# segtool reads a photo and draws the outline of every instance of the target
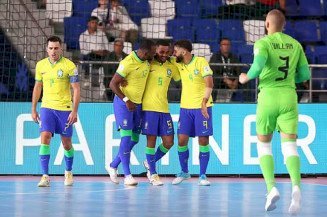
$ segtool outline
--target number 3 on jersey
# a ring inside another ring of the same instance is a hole
[[[284,61],[285,61],[285,65],[278,67],[278,70],[284,73],[284,77],[280,77],[275,79],[275,81],[281,81],[287,78],[288,74],[289,64],[289,56],[283,57],[280,56],[279,58]]]

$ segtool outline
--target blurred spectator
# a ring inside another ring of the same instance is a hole
[[[118,37],[123,39],[124,41],[128,41],[133,43],[137,40],[138,34],[138,26],[131,20],[125,7],[120,4],[119,0],[110,0],[109,22],[109,34],[116,38]]]
[[[261,19],[266,16],[269,11],[275,8],[279,9],[281,11],[285,14],[286,0],[256,0],[257,3],[256,3],[255,7],[252,7],[256,10],[254,10],[255,14],[253,16],[258,19]]]
[[[222,14],[222,17],[226,19],[251,19],[253,14],[254,14],[254,6],[256,2],[256,0],[226,0],[226,5],[222,7],[220,7],[219,12],[219,14]]]
[[[216,101],[226,101],[224,102],[233,101],[243,101],[243,93],[239,90],[239,86],[238,77],[241,72],[240,67],[226,66],[211,66],[214,72],[215,82],[214,86],[219,90],[212,95]],[[231,41],[227,38],[222,38],[220,42],[220,51],[212,56],[209,63],[221,63],[225,64],[234,63],[239,63],[239,59],[231,53]]]
[[[109,53],[109,43],[107,39],[107,38],[103,32],[98,30],[98,18],[94,16],[91,16],[88,21],[88,26],[87,30],[80,35],[79,39],[80,49],[83,61],[84,60],[99,61],[106,60],[107,56]],[[89,69],[88,65],[84,65],[87,74],[89,73]],[[100,66],[99,64],[98,66],[94,66],[93,68],[99,68]],[[103,69],[108,71],[107,67]]]
[[[109,19],[109,9],[108,0],[99,0],[98,3],[98,7],[93,10],[91,14],[91,16],[94,16],[98,18],[99,19],[99,23],[98,24],[100,30],[103,27],[105,27]]]
[[[124,44],[123,40],[118,38],[118,39],[115,40],[114,45],[114,51],[109,53],[107,60],[110,61],[114,61],[119,62],[123,59],[128,55],[124,51],[123,53]],[[104,83],[106,87],[108,87],[110,78],[115,73],[118,66],[118,62],[117,64],[109,64],[108,67],[108,71],[105,71],[105,78]]]

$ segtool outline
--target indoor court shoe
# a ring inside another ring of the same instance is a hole
[[[179,184],[183,181],[191,178],[190,174],[189,173],[181,172],[182,173],[178,173],[176,176],[176,177],[172,182],[173,185],[175,185]]]
[[[301,192],[299,186],[295,185],[293,188],[292,193],[292,198],[291,203],[289,209],[289,213],[292,214],[296,214],[300,211],[301,205]]]
[[[65,171],[65,178],[64,185],[67,186],[72,186],[74,181],[73,180],[73,175],[71,171]]]
[[[154,186],[162,186],[163,184],[163,183],[160,179],[159,175],[157,174],[152,174],[150,177],[150,183]]]
[[[267,199],[266,198],[265,210],[267,211],[271,211],[275,209],[276,207],[275,203],[280,199],[279,191],[278,191],[276,187],[273,187],[269,193],[268,193],[266,197]]]
[[[109,166],[105,166],[106,169],[110,177],[110,179],[113,183],[118,184],[119,184],[118,175],[117,169],[115,168],[113,168]]]
[[[40,182],[38,183],[38,187],[50,187],[50,179],[48,175],[43,175],[41,178]]]
[[[143,164],[147,172],[147,175],[146,173],[148,180],[149,178],[150,183],[151,181],[151,175],[149,165],[146,159],[144,162],[143,160]]]
[[[125,175],[124,183],[125,185],[130,186],[136,186],[138,183],[133,177],[132,175],[127,175],[126,177]]]
[[[207,178],[206,175],[205,176],[204,174],[200,176],[199,179],[198,185],[203,186],[210,186],[210,183]]]

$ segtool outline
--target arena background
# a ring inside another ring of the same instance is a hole
[[[91,76],[86,76],[81,64],[78,40],[80,34],[87,29],[86,24],[92,10],[97,7],[97,0],[40,0],[36,1],[26,0],[1,0],[0,9],[0,147],[0,174],[39,174],[38,150],[39,140],[38,127],[30,118],[31,99],[36,61],[46,57],[45,46],[46,38],[53,34],[60,36],[64,42],[64,56],[70,58],[78,65],[81,79],[82,101],[79,111],[79,121],[74,127],[74,146],[77,151],[74,166],[74,174],[105,174],[104,166],[118,152],[119,136],[115,130],[112,103],[113,94],[106,86],[112,75],[104,72],[98,62],[82,62],[91,66]],[[235,67],[242,67],[242,71],[246,71],[252,61],[252,46],[254,41],[264,36],[264,20],[266,12],[272,8],[280,8],[279,4],[267,7],[262,4],[231,6],[220,0],[153,1],[141,0],[125,0],[121,2],[127,9],[131,18],[139,26],[139,37],[135,43],[125,42],[125,51],[129,52],[137,47],[141,38],[164,39],[173,42],[180,39],[188,39],[193,42],[194,54],[206,57],[208,61],[211,55],[219,50],[219,40],[227,36],[232,42],[232,50],[240,59],[241,65],[231,65]],[[327,58],[326,40],[327,28],[326,15],[327,1],[317,0],[287,0],[285,9],[288,20],[284,31],[300,41],[303,45],[309,61],[312,77],[307,87],[298,86],[300,106],[300,122],[298,142],[303,174],[327,175],[327,148],[326,144],[327,114],[326,70]],[[229,91],[221,89],[218,82],[214,91],[217,96],[213,111],[214,133],[210,143],[212,156],[209,163],[208,173],[213,175],[232,174],[260,174],[255,146],[255,125],[256,81],[237,90],[244,94],[244,101],[237,103],[230,103],[228,97]],[[51,161],[50,174],[62,174],[64,169],[63,152],[57,135],[51,143]],[[176,145],[159,164],[158,172],[162,174],[174,174],[179,171],[179,166]],[[144,173],[144,169],[142,165],[145,142],[145,138],[141,137],[140,143],[133,149],[132,162],[132,172],[136,174]],[[172,83],[168,94],[171,110],[175,123],[178,119],[180,88],[179,83]],[[276,134],[273,143],[277,173],[286,174],[280,149],[279,135]],[[191,139],[189,145],[192,150],[190,160],[190,171],[194,174],[198,172],[197,141]],[[112,67],[117,67],[117,62],[101,62]],[[214,76],[215,81],[221,78],[216,72]],[[111,50],[113,42],[109,42]]]

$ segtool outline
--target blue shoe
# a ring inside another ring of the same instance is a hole
[[[200,176],[199,179],[199,183],[197,183],[201,186],[210,186],[210,183],[207,178],[205,174],[204,174]]]
[[[172,182],[173,185],[175,185],[179,184],[183,181],[191,178],[190,174],[189,173],[181,172],[182,173],[178,173],[176,176],[176,177]]]

